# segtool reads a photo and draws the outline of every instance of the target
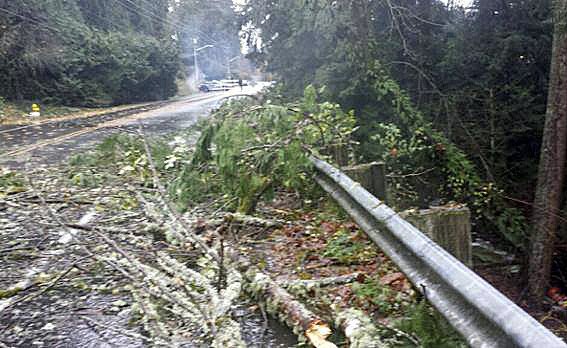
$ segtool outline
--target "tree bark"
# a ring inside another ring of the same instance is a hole
[[[249,283],[248,290],[252,294],[266,303],[267,312],[283,321],[298,334],[302,332],[305,336],[310,344],[317,348],[337,348],[335,344],[326,339],[332,332],[330,326],[319,317],[294,298],[267,275],[259,271],[256,267],[250,265],[242,267],[248,268],[245,275]],[[248,264],[245,261],[243,265]]]
[[[349,348],[382,348],[389,347],[382,341],[382,333],[373,323],[371,319],[361,311],[356,309],[346,309],[342,310],[336,310],[336,325],[340,327],[349,341]]]
[[[554,248],[554,242],[559,221],[558,217],[561,201],[561,194],[563,189],[566,151],[567,111],[567,0],[554,0],[553,14],[554,20],[554,35],[549,88],[547,109],[539,167],[537,188],[535,197],[528,272],[528,290],[533,299],[538,300],[542,298],[550,280],[551,265]]]

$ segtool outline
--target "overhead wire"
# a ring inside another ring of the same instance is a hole
[[[208,40],[214,43],[218,43],[216,40],[204,32],[196,28],[190,28],[193,31],[195,31],[200,34],[199,35],[204,37]],[[170,21],[166,19],[164,20],[168,21],[173,24],[178,25],[178,27],[185,29],[189,28],[187,25],[183,25],[182,23]],[[138,0],[142,3],[148,6],[151,6],[151,3],[147,0]],[[208,4],[212,3],[215,4],[217,3],[215,1],[209,0]],[[132,1],[130,0],[124,0],[130,2],[128,3],[132,3]],[[139,7],[141,6],[136,6]]]
[[[8,14],[36,24],[40,27],[48,29],[56,33],[62,37],[62,38],[77,42],[77,40],[69,35],[69,33],[61,30],[61,28],[57,28],[45,22],[29,17],[24,16],[17,13],[9,10],[5,8],[0,7],[0,11]],[[69,29],[74,30],[77,28],[68,21],[60,17],[52,16],[54,17],[49,18],[55,22],[64,29]],[[91,15],[112,25],[116,29],[131,31],[132,29],[122,24],[120,25],[106,18],[93,14]],[[93,28],[87,25],[89,29],[93,30]]]
[[[17,13],[11,11],[7,9],[0,7],[0,11],[10,14],[27,21],[33,22],[41,26],[54,31],[60,33],[60,30],[56,28],[50,26],[35,19],[29,17],[23,16]]]
[[[17,17],[25,21],[31,22],[36,24],[40,27],[45,28],[62,35],[69,39],[70,37],[59,28],[57,28],[45,22],[26,16],[19,14],[8,9],[0,7],[0,12],[3,12],[9,15]],[[149,19],[159,21],[163,24],[171,25],[178,29],[184,30],[184,28],[177,26],[173,23],[161,20],[160,18],[151,13],[152,17],[140,13],[134,8],[128,6],[119,1],[115,0],[118,3],[123,7],[137,14],[145,17]],[[126,26],[126,25],[117,23],[107,18],[102,17],[96,14],[92,13],[88,16],[93,16],[105,22],[116,29],[127,31],[132,31],[132,28]],[[53,16],[50,19],[54,20],[59,25],[67,29],[76,29],[67,21],[60,17]]]
[[[147,9],[140,5],[135,3],[131,0],[113,0],[119,4],[126,9],[151,20],[157,21],[163,24],[166,24],[177,30],[181,32],[185,32],[189,31],[196,32],[200,37],[204,37],[208,42],[203,42],[206,44],[212,44],[220,48],[229,48],[229,47],[222,45],[216,40],[204,32],[196,28],[183,25],[177,22],[162,18],[156,15]],[[149,3],[142,1],[145,4],[149,5]]]

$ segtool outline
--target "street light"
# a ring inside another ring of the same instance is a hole
[[[230,79],[232,74],[231,71],[231,63],[237,59],[241,58],[240,57],[240,55],[239,55],[229,59],[228,58],[227,67],[227,78],[229,78]]]
[[[197,53],[202,50],[207,48],[211,48],[215,46],[213,45],[206,45],[202,47],[196,49],[197,39],[193,39],[194,56],[195,76],[195,85],[197,86],[200,79],[199,72],[198,61],[197,57]]]

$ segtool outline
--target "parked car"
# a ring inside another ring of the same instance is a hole
[[[214,80],[210,81],[206,81],[199,85],[199,90],[203,92],[220,91],[227,91],[231,89],[232,88],[239,86],[238,81],[238,80]]]

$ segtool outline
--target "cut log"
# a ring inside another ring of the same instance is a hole
[[[349,348],[384,348],[388,346],[385,343],[381,341],[381,334],[378,328],[373,324],[371,319],[365,314],[362,311],[354,309],[347,309],[343,310],[334,310],[337,312],[335,324],[342,329],[350,344]]]
[[[336,345],[326,340],[332,333],[330,326],[315,314],[308,309],[301,303],[295,299],[285,290],[273,281],[271,278],[254,267],[249,267],[245,275],[249,283],[248,290],[260,301],[265,303],[267,312],[284,322],[298,334],[303,333],[309,342],[317,348],[336,348]]]

